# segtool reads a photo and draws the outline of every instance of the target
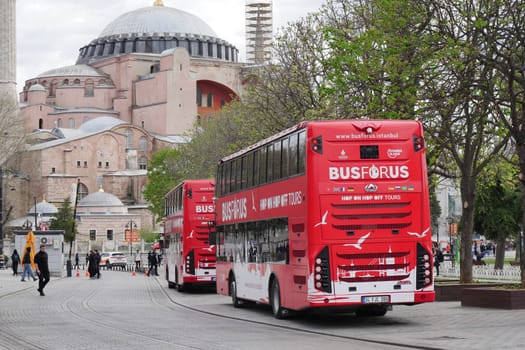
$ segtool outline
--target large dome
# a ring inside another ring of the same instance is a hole
[[[113,21],[103,30],[99,36],[100,38],[113,36],[126,35],[136,33],[139,35],[174,35],[178,33],[183,33],[194,34],[204,36],[216,37],[215,32],[206,23],[196,16],[178,9],[161,6],[153,6],[140,9],[123,14]]]
[[[81,48],[76,64],[90,64],[102,59],[133,53],[160,54],[164,51],[178,47],[182,47],[188,50],[190,56],[217,60],[238,62],[238,50],[227,42],[219,38],[209,25],[197,16],[181,10],[163,6],[161,1],[156,1],[154,6],[142,8],[121,15],[106,26],[98,37],[85,46]]]

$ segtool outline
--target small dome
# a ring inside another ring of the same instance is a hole
[[[113,206],[124,207],[123,203],[115,196],[109,193],[100,191],[96,192],[90,194],[83,198],[78,202],[78,207],[109,207]]]
[[[58,212],[58,210],[54,205],[44,201],[41,202],[36,204],[36,213],[41,215],[45,215],[54,214]],[[35,206],[32,206],[28,212],[28,215],[34,215],[35,211]]]
[[[87,65],[83,64],[74,65],[68,66],[52,69],[38,75],[38,78],[49,77],[57,77],[78,76],[103,77],[108,77],[108,75],[99,70]]]
[[[97,117],[86,122],[81,125],[79,129],[83,132],[87,133],[91,133],[104,130],[108,130],[117,125],[124,124],[127,123],[117,118],[109,117]]]
[[[44,86],[40,84],[36,84],[32,85],[29,89],[29,91],[43,91],[45,92],[46,90]]]

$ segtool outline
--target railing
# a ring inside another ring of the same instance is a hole
[[[472,265],[473,277],[475,279],[489,279],[493,280],[516,281],[520,281],[521,277],[521,272],[519,266],[512,266],[508,264],[500,270],[496,270],[493,265]],[[460,269],[459,264],[452,265],[451,261],[444,261],[440,266],[440,276],[447,277],[452,277],[459,278],[460,274]]]

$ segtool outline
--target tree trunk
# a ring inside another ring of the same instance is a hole
[[[461,248],[460,255],[460,283],[471,283],[473,278],[472,269],[472,242],[474,222],[474,210],[475,192],[476,188],[475,184],[475,180],[470,181],[472,178],[464,176],[461,180],[461,194],[463,206],[462,211],[462,216],[460,222]]]
[[[496,257],[494,269],[503,269],[504,265],[505,253],[505,247],[506,239],[505,237],[501,237],[497,239],[496,244],[497,244],[496,249]]]

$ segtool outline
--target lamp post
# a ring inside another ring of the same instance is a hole
[[[130,234],[125,237],[128,242],[129,246],[129,253],[131,267],[133,265],[132,252],[132,243],[134,239],[134,230],[136,234],[137,225],[135,221],[135,224],[131,218],[129,222],[129,223],[126,224],[126,231]]]

